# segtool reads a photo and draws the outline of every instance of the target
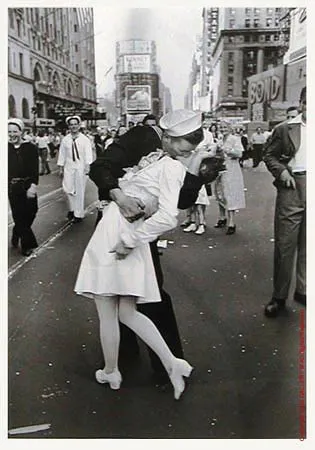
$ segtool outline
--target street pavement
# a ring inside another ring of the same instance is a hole
[[[49,428],[35,433],[10,434],[10,438],[69,438],[198,439],[300,439],[302,419],[300,404],[301,384],[299,367],[305,310],[292,301],[293,285],[287,313],[276,319],[266,319],[263,314],[263,307],[270,298],[272,289],[273,217],[275,194],[271,176],[262,165],[255,170],[248,166],[243,169],[246,188],[247,208],[236,214],[236,235],[227,236],[224,231],[213,227],[217,219],[217,207],[213,198],[206,212],[207,222],[206,234],[199,236],[182,232],[180,227],[162,237],[168,241],[167,248],[160,251],[165,278],[165,289],[171,293],[185,352],[185,357],[194,367],[187,389],[179,401],[174,400],[171,386],[164,387],[155,385],[145,346],[141,344],[141,354],[139,360],[127,361],[122,365],[123,382],[119,392],[96,383],[93,372],[102,365],[97,316],[93,302],[74,294],[73,289],[83,251],[93,231],[96,215],[93,203],[96,199],[96,188],[89,180],[86,196],[87,216],[81,224],[69,224],[66,219],[67,207],[63,194],[56,194],[40,209],[33,227],[41,245],[33,257],[25,259],[9,248],[8,317],[8,430],[20,427],[49,424]],[[41,184],[51,184],[50,189],[42,187],[42,196],[61,187],[57,173],[41,177]],[[180,221],[185,217],[181,211]]]

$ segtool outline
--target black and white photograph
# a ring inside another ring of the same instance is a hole
[[[307,33],[311,33],[312,7],[298,0],[289,5],[187,1],[62,3],[18,2],[2,6],[4,40],[2,81],[8,109],[3,108],[3,128],[7,134],[8,150],[2,169],[3,242],[3,345],[4,443],[6,448],[48,446],[69,439],[69,447],[92,440],[91,445],[144,445],[174,445],[222,448],[239,446],[309,445],[312,438],[312,417],[308,414],[310,373],[306,363],[308,332],[306,311],[307,277],[306,177],[307,171],[307,99],[310,90]]]

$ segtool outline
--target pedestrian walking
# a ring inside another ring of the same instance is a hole
[[[246,161],[250,158],[250,154],[249,147],[248,138],[246,134],[245,133],[243,128],[237,128],[236,133],[236,134],[240,136],[243,149],[242,156],[239,160],[240,166],[243,167],[244,161]]]
[[[233,134],[231,125],[226,122],[221,122],[220,129],[224,139],[219,141],[215,144],[217,153],[222,154],[226,170],[221,172],[214,184],[215,195],[219,208],[219,218],[214,228],[223,228],[227,225],[226,235],[231,235],[236,232],[235,217],[235,211],[240,209],[245,208],[245,201],[243,176],[239,161],[242,155],[243,149],[240,136]]]
[[[39,175],[41,175],[50,174],[51,172],[48,161],[49,147],[49,139],[48,137],[43,130],[39,130],[38,135],[36,139],[36,144],[38,148],[38,152],[40,161],[40,171]]]
[[[208,196],[212,194],[211,187],[211,183],[206,184],[208,185],[203,185],[199,191],[198,196],[194,205],[189,208],[186,212],[186,218],[185,222],[181,225],[186,227],[182,230],[185,232],[193,232],[198,235],[201,235],[205,233],[206,223],[205,213],[206,211],[206,207],[210,205],[210,202]],[[197,146],[195,151],[207,152],[210,157],[211,152],[211,148],[214,142],[214,138],[212,133],[208,129],[203,129],[203,133],[204,137],[201,143]]]
[[[307,114],[306,97],[306,88],[303,88],[300,95],[300,114],[292,119],[284,122],[275,127],[272,135],[268,141],[264,159],[267,167],[274,177],[274,184],[277,190],[274,224],[274,259],[273,282],[273,292],[271,301],[265,306],[265,316],[270,317],[276,317],[285,308],[294,271],[293,268],[295,263],[295,271],[296,275],[294,300],[301,304],[306,306],[306,169],[306,118]]]
[[[119,138],[119,143],[112,143],[105,153],[92,164],[89,175],[98,188],[100,203],[97,218],[97,223],[102,216],[102,206],[112,200],[116,202],[125,218],[130,221],[140,217],[143,213],[139,206],[143,206],[136,198],[124,196],[119,188],[118,179],[124,175],[124,169],[138,164],[141,158],[153,152],[162,145],[161,139],[162,133],[160,127],[144,126],[140,127],[136,126]],[[152,320],[158,328],[173,353],[179,358],[183,358],[183,351],[170,295],[163,289],[163,274],[156,240],[150,243],[151,254],[162,302],[152,304],[139,304],[138,309]],[[204,178],[197,176],[200,163],[200,154],[196,154],[186,173],[183,186],[180,192],[178,207],[183,210],[194,204],[201,186],[205,182]],[[120,357],[125,356],[135,358],[139,351],[135,334],[129,331],[127,327],[121,326],[121,340]],[[157,383],[168,383],[168,375],[153,351],[149,350],[151,364]]]
[[[22,120],[15,118],[8,120],[8,196],[14,222],[11,243],[14,248],[18,247],[20,242],[22,256],[29,256],[38,245],[34,234],[31,227],[36,216],[38,208],[37,198],[38,172],[38,150],[35,144],[22,141],[22,136],[24,129],[24,124]]]
[[[162,234],[174,228],[177,223],[179,193],[186,175],[185,160],[203,138],[201,126],[201,114],[191,111],[181,110],[166,114],[159,122],[164,131],[162,149],[143,157],[138,164],[120,180],[119,187],[124,196],[135,197],[141,203],[138,209],[145,214],[137,220],[128,223],[115,202],[111,202],[104,210],[103,215],[84,253],[75,287],[77,293],[95,299],[100,321],[100,334],[105,363],[105,367],[96,372],[96,378],[99,383],[109,383],[112,389],[119,389],[122,378],[118,368],[119,336],[118,320],[129,327],[158,355],[174,387],[174,398],[179,399],[185,387],[184,377],[188,377],[192,369],[188,362],[174,355],[153,322],[136,308],[136,303],[151,303],[162,302],[148,243],[154,241]]]
[[[90,165],[93,160],[93,156],[91,142],[89,138],[80,132],[81,120],[79,116],[68,116],[65,123],[68,125],[70,132],[62,139],[59,151],[57,163],[60,169],[60,174],[63,178],[63,189],[67,196],[69,204],[68,220],[74,220],[74,223],[81,222],[84,217],[84,199],[87,176],[89,172]]]
[[[253,168],[259,167],[258,166],[263,159],[263,155],[264,145],[266,142],[266,137],[264,133],[263,132],[261,127],[257,127],[250,140],[251,146],[252,146],[253,164]]]

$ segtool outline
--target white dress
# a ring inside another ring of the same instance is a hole
[[[184,181],[186,170],[182,163],[167,156],[160,157],[162,152],[154,152],[140,161],[146,160],[147,165],[135,172],[131,170],[119,181],[119,185],[125,194],[141,199],[149,210],[150,217],[131,223],[124,218],[115,202],[111,202],[103,211],[103,216],[98,225],[84,252],[74,289],[76,293],[87,297],[94,298],[94,294],[105,295],[137,296],[137,303],[157,302],[161,300],[150,250],[149,244],[165,232],[177,226],[178,210],[177,208],[179,193]],[[114,253],[109,253],[120,240],[133,249],[125,259],[117,260]],[[161,158],[154,161],[154,154]]]
[[[229,135],[226,140],[223,146],[225,157],[225,161],[226,171],[222,172],[215,182],[215,194],[217,202],[226,209],[230,211],[246,208],[246,204],[244,190],[244,183],[242,171],[239,163],[239,159],[242,155],[243,148],[241,142],[240,136]]]

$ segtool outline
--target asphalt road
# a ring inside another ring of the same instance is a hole
[[[40,209],[33,227],[42,245],[33,258],[23,258],[9,249],[8,315],[8,424],[9,430],[23,426],[50,424],[49,429],[36,432],[10,435],[10,438],[65,438],[200,439],[299,439],[302,417],[300,412],[301,398],[300,368],[304,310],[290,299],[287,314],[275,319],[265,319],[262,306],[270,299],[272,288],[273,221],[275,192],[270,174],[262,166],[257,169],[244,168],[247,208],[236,215],[237,233],[231,236],[213,227],[217,218],[217,208],[213,198],[207,210],[207,227],[205,235],[186,234],[179,228],[163,237],[168,243],[161,256],[167,291],[171,293],[187,360],[195,367],[187,388],[180,401],[174,401],[171,385],[164,389],[154,384],[145,346],[141,345],[141,358],[122,367],[124,381],[119,391],[113,391],[94,382],[94,371],[103,364],[98,335],[98,321],[93,303],[74,294],[73,289],[78,268],[84,249],[93,231],[96,210],[91,208],[82,224],[68,225],[65,218],[67,208],[64,197],[57,193],[46,207]],[[89,182],[86,197],[87,206],[96,199],[96,188]]]

